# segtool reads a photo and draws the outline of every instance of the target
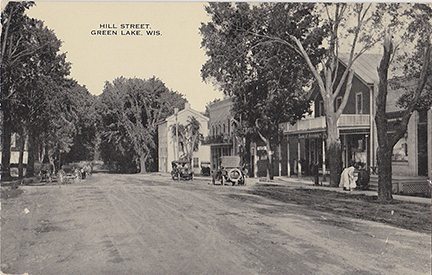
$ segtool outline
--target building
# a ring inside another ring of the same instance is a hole
[[[212,169],[217,169],[220,165],[219,161],[221,156],[230,156],[237,155],[237,149],[235,145],[235,138],[233,132],[233,122],[231,113],[231,109],[233,105],[232,99],[228,98],[223,100],[214,102],[208,106],[209,118],[209,135],[204,142],[210,147],[210,160]]]
[[[10,167],[10,172],[12,177],[18,177],[19,175],[19,169],[20,157],[22,160],[23,168],[23,175],[25,175],[25,171],[27,166],[28,152],[28,144],[26,140],[21,137],[16,133],[12,133],[11,138],[11,144]],[[2,155],[1,148],[0,149],[0,160]]]
[[[179,147],[170,129],[172,125],[181,124],[185,125],[190,117],[195,117],[199,122],[201,126],[201,132],[205,138],[208,136],[208,124],[209,118],[205,116],[201,113],[191,108],[189,103],[185,103],[185,108],[177,113],[170,116],[165,121],[158,125],[158,172],[171,172],[171,162],[180,158],[183,153]],[[194,152],[192,160],[192,164],[195,173],[200,173],[201,162],[210,162],[210,147],[202,144],[197,152]]]
[[[369,168],[375,169],[377,165],[376,159],[378,146],[376,128],[374,119],[376,111],[375,98],[378,92],[378,86],[379,80],[377,70],[382,56],[374,54],[364,54],[351,66],[355,73],[348,102],[338,121],[338,127],[342,148],[343,167],[345,167],[351,162],[362,162]],[[284,133],[284,140],[282,154],[282,174],[287,175],[297,174],[303,172],[308,173],[312,163],[318,164],[322,173],[327,173],[326,156],[326,124],[322,98],[320,92],[315,90],[311,92],[313,114],[299,121],[294,125],[284,123],[280,125]],[[411,117],[406,135],[395,145],[392,159],[393,175],[408,176],[426,176],[431,171],[431,121],[431,111],[427,112],[414,112]],[[391,90],[388,94],[386,110],[389,118],[390,132],[392,123],[401,117],[402,110],[395,103],[402,93],[402,90]],[[335,101],[335,108],[340,106],[344,92],[343,88]],[[342,55],[340,59],[341,66],[345,68],[348,55]]]

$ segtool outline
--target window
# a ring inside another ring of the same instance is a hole
[[[393,151],[392,157],[392,161],[397,162],[408,162],[408,150],[407,135],[405,135],[405,137],[398,141],[396,145],[394,146]]]
[[[319,105],[318,114],[319,116],[323,116],[325,115],[324,112],[325,114],[324,109],[324,102],[322,101],[320,101],[318,107]]]
[[[18,134],[14,133],[11,135],[11,145],[9,145],[13,148],[14,148],[16,147],[17,135]]]
[[[336,98],[335,112],[336,111],[337,111],[340,106],[341,106],[342,102],[342,97],[340,96]]]
[[[362,108],[363,106],[362,101],[362,93],[357,93],[356,96],[356,114],[362,114]]]
[[[198,157],[194,157],[193,160],[193,166],[194,168],[198,168],[199,166],[199,158]]]

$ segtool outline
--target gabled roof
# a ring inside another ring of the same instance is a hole
[[[190,107],[190,103],[185,103],[185,108],[179,111],[178,114],[179,115],[180,115],[187,112],[190,113],[192,113],[195,117],[203,119],[207,121],[209,120],[209,118],[205,116],[200,112],[195,110]],[[175,120],[175,114],[171,115],[164,121]]]
[[[382,54],[368,54],[364,53],[353,63],[352,68],[355,72],[359,78],[360,78],[365,82],[369,84],[378,83],[379,79],[377,69],[379,65],[382,58]],[[348,53],[340,53],[339,56],[340,61],[346,66],[347,66],[349,55]]]

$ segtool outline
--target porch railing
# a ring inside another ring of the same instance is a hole
[[[291,132],[301,132],[313,130],[325,130],[326,126],[326,121],[324,116],[319,117],[303,119],[297,122],[296,124],[292,125],[289,123],[281,123],[280,126],[284,133]],[[346,114],[342,114],[338,121],[338,127],[353,127],[366,126],[366,127],[370,125],[370,115]]]

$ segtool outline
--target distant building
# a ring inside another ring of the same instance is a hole
[[[21,136],[16,133],[12,133],[11,138],[11,147],[10,166],[11,176],[14,177],[18,177],[19,173],[18,171],[19,169],[19,163],[20,157],[22,157],[22,161],[24,174],[25,176],[25,171],[27,166],[28,152],[28,148],[27,150],[28,145],[26,141]],[[0,160],[2,155],[1,148],[0,149]]]
[[[201,126],[200,131],[206,139],[208,135],[208,124],[209,118],[205,116],[201,113],[191,108],[189,103],[185,103],[185,108],[177,113],[169,117],[162,123],[158,125],[158,171],[163,172],[171,172],[171,161],[178,160],[183,153],[177,143],[175,137],[173,137],[171,130],[171,126],[177,123],[179,124],[186,125],[189,117],[195,117],[199,122]],[[210,162],[210,147],[206,145],[201,144],[198,151],[193,153],[192,164],[195,173],[199,173],[200,171],[201,162]]]

